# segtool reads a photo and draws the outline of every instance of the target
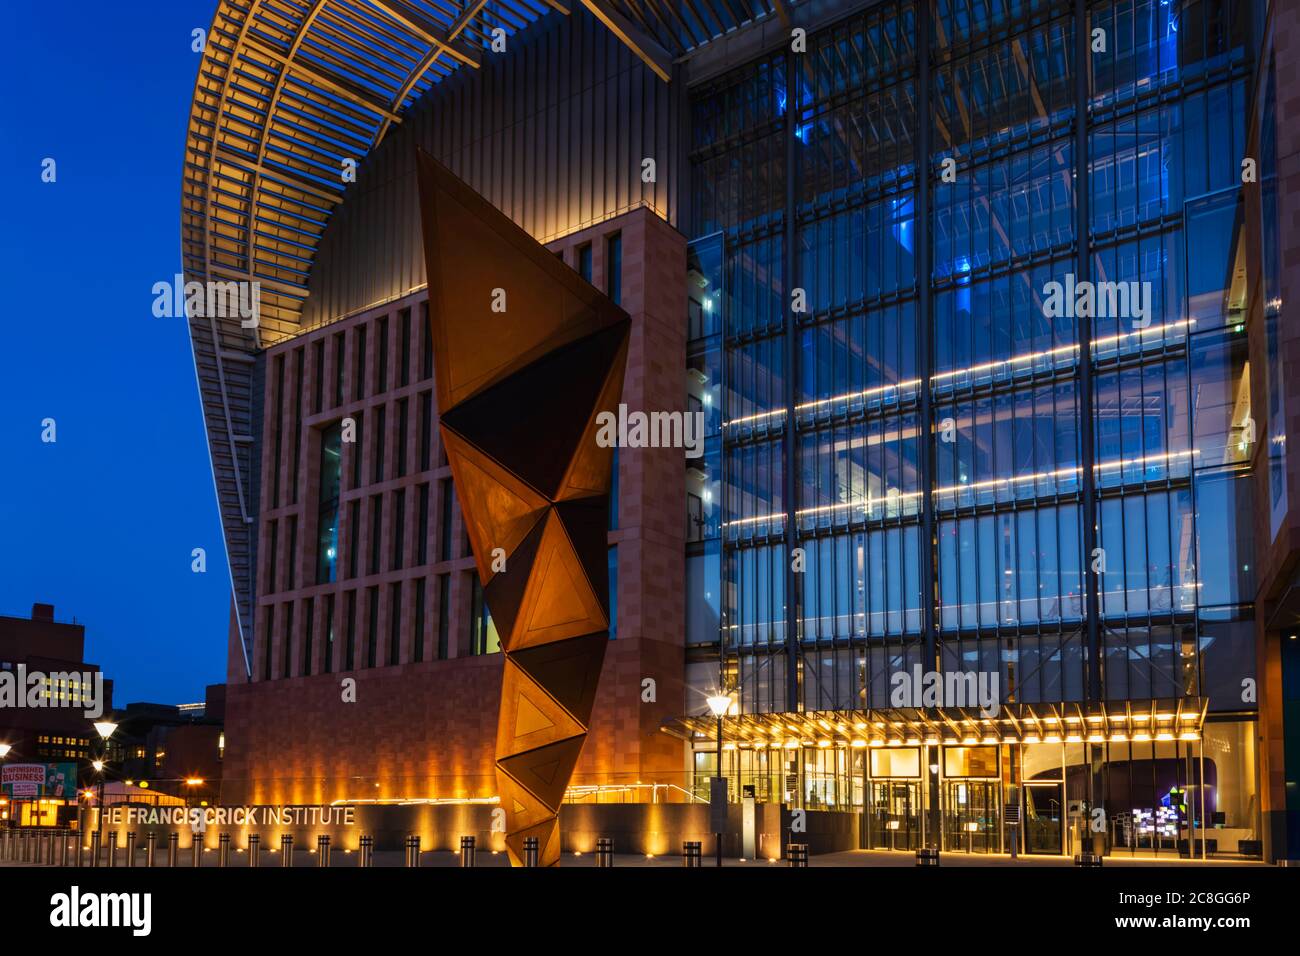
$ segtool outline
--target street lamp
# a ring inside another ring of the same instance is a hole
[[[0,741],[0,764],[2,764],[4,760],[12,749],[12,745]],[[0,818],[0,825],[3,825],[6,829],[9,825],[9,820]]]
[[[102,836],[102,827],[104,811],[105,768],[107,764],[108,749],[109,741],[119,725],[112,721],[105,720],[97,722],[93,725],[101,738],[101,757],[91,763],[99,775],[99,797],[97,809],[97,832]]]
[[[707,698],[707,703],[716,720],[717,731],[716,740],[716,755],[718,787],[725,788],[727,780],[723,775],[722,754],[723,718],[732,705],[732,695],[719,692]],[[722,832],[715,832],[716,863],[717,867],[722,867]],[[715,798],[711,788],[711,805]],[[717,814],[717,810],[711,808],[711,812]],[[725,798],[725,789],[721,790]]]

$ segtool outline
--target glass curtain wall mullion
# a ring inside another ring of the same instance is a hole
[[[786,616],[785,640],[786,654],[786,709],[793,712],[802,709],[800,697],[800,674],[802,667],[803,610],[800,606],[801,583],[792,558],[799,543],[796,515],[798,506],[797,475],[797,437],[794,410],[796,382],[798,378],[798,318],[789,299],[796,281],[795,240],[793,209],[797,194],[796,135],[802,122],[799,70],[804,67],[804,60],[787,51],[784,57],[785,89],[794,102],[787,103],[782,130],[785,154],[785,187],[782,218],[783,227],[782,310],[784,317],[786,352],[786,368],[784,386],[785,434],[783,486],[786,509],[784,525],[785,538]]]

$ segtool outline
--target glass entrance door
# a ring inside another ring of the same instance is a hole
[[[1032,854],[1060,855],[1063,851],[1063,783],[1054,782],[1050,783],[1029,783],[1024,786],[1024,815],[1023,824],[1026,852]]]
[[[944,781],[944,849],[961,852],[989,853],[999,851],[1000,808],[999,803],[999,782],[989,780]]]
[[[920,846],[920,821],[921,798],[920,783],[915,781],[872,781],[870,785],[871,802],[868,814],[868,847],[874,849],[887,849],[910,850]]]

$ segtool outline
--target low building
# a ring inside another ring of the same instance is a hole
[[[100,739],[92,724],[112,711],[112,682],[104,678],[98,665],[85,661],[85,627],[81,623],[56,621],[53,605],[35,603],[29,618],[0,616],[0,744],[9,745],[0,762],[6,782],[0,785],[0,818],[17,825],[56,825],[75,815],[77,789],[94,778],[91,762],[99,756]]]

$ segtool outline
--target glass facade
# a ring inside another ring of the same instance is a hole
[[[691,100],[687,396],[710,414],[705,457],[687,464],[687,644],[716,650],[743,714],[890,709],[894,675],[913,670],[990,674],[1001,702],[1019,706],[1207,700],[1212,713],[1250,716],[1241,683],[1252,678],[1252,427],[1244,300],[1230,288],[1253,61],[1252,2],[1176,0],[994,3],[885,1],[807,36],[807,53],[777,52],[692,89]],[[863,806],[865,754],[799,750],[799,794],[790,793],[791,753],[736,752],[734,771],[761,791],[821,806]],[[1160,800],[1209,778],[1185,766],[1189,747],[1175,743],[1108,755],[1116,783],[1104,785],[1114,847],[1140,842],[1133,804],[1154,815]],[[1001,845],[984,825],[1005,798],[995,746],[993,793],[945,770],[945,822],[989,850]],[[880,798],[901,821],[925,800],[926,776],[916,768],[916,793],[882,772]],[[1065,828],[1084,765],[1057,749],[1049,779],[1067,790],[1054,804]],[[1120,795],[1119,773],[1147,779],[1145,802]]]

